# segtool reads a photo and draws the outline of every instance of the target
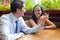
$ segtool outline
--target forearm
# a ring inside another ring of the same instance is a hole
[[[51,26],[47,26],[44,28],[56,28],[56,26],[54,25],[49,25]]]
[[[46,22],[48,26],[45,27],[47,28],[56,28],[56,25],[54,23],[47,19]]]
[[[41,26],[39,25],[37,26],[36,26],[25,31],[26,34],[34,33],[38,32],[41,28]]]
[[[1,34],[2,38],[2,40],[15,40],[23,36],[25,34],[21,33],[17,33],[13,34]]]

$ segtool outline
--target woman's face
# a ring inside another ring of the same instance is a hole
[[[34,13],[37,19],[38,18],[40,17],[42,12],[40,6],[36,6],[34,10]]]

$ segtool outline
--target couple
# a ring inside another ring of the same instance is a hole
[[[0,38],[3,40],[16,40],[21,37],[24,36],[24,32],[26,34],[35,33],[39,31],[43,26],[46,22],[47,24],[49,25],[44,27],[47,28],[56,28],[55,24],[53,24],[50,20],[49,22],[48,15],[43,13],[43,9],[38,5],[34,7],[32,15],[34,15],[31,17],[33,18],[29,20],[32,26],[35,26],[31,28],[30,27],[26,27],[28,26],[26,25],[23,18],[21,17],[24,16],[25,9],[24,8],[24,2],[22,1],[13,1],[11,4],[11,13],[3,15],[2,14],[0,21],[1,19],[0,24]],[[43,16],[43,14],[44,14],[44,15]],[[41,21],[42,20],[44,21]]]

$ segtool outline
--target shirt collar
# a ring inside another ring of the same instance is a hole
[[[22,18],[23,17],[16,18],[12,12],[11,11],[10,16],[14,22],[17,20],[21,20]]]
[[[10,16],[14,22],[15,21],[17,20],[17,19],[11,11]]]

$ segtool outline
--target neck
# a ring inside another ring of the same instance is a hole
[[[18,18],[20,17],[18,13],[14,13],[14,15],[17,19]]]
[[[41,17],[37,17],[37,22],[40,18]]]

